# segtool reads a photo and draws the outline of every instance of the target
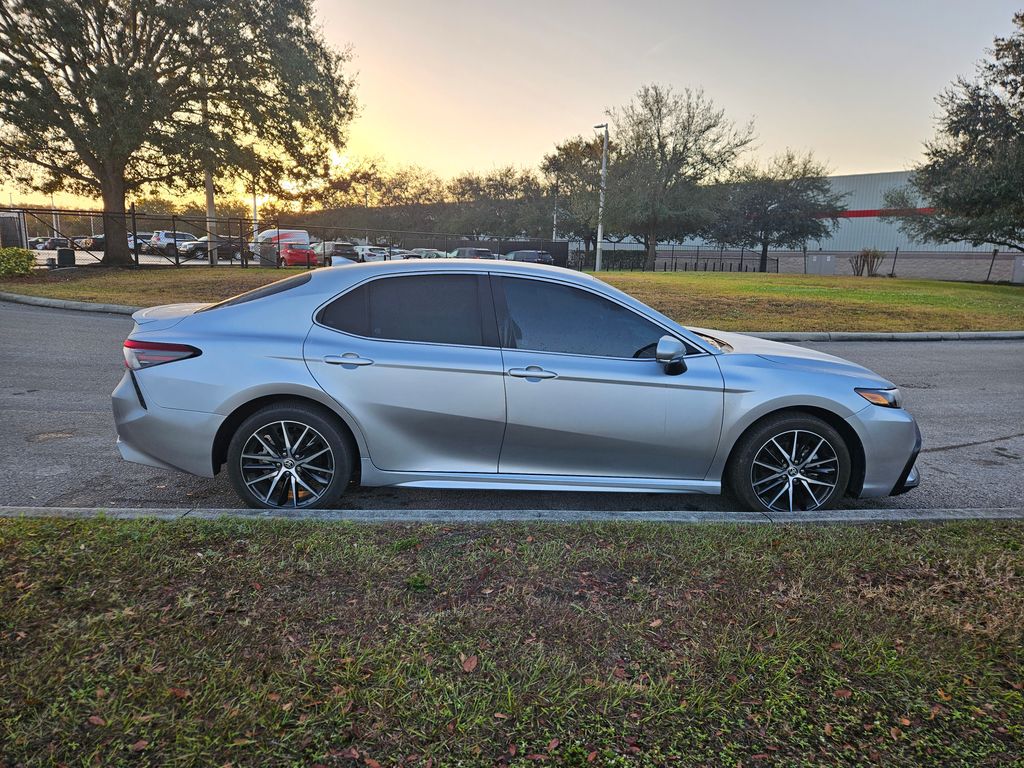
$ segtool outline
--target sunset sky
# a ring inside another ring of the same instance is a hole
[[[840,174],[904,169],[919,159],[922,141],[932,136],[935,96],[958,75],[969,75],[995,35],[1008,34],[1020,0],[845,0],[703,0],[611,0],[433,0],[318,0],[316,6],[328,42],[351,48],[361,112],[350,129],[349,156],[378,156],[394,164],[416,164],[444,175],[511,164],[534,167],[556,142],[603,122],[605,109],[626,103],[641,84],[656,82],[679,87],[700,86],[738,122],[753,118],[759,139],[756,154],[766,156],[787,148],[810,149]],[[4,202],[12,189],[2,186]],[[14,201],[27,197],[14,190]]]

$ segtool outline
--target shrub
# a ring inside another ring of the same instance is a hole
[[[0,249],[0,277],[6,277],[32,274],[31,273],[35,265],[35,258],[32,252],[23,248],[9,247]]]
[[[861,276],[867,271],[868,276],[873,277],[877,275],[878,270],[885,258],[885,254],[877,249],[864,249],[854,257],[850,258],[851,267],[854,275]]]

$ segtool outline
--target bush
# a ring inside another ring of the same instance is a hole
[[[35,257],[32,252],[26,249],[14,247],[0,248],[0,277],[30,275],[35,265]]]
[[[877,249],[864,249],[854,257],[850,258],[851,267],[854,275],[863,276],[865,272],[871,277],[877,276],[878,271],[882,263],[885,259],[885,254]]]

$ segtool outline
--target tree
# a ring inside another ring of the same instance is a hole
[[[904,232],[917,239],[944,242],[968,241],[977,246],[988,242],[1024,252],[1024,11],[1014,15],[1015,32],[1009,37],[996,39],[989,59],[979,64],[975,81],[960,78],[937,99],[942,112],[938,120],[938,135],[925,146],[925,161],[914,169],[909,186],[889,191],[884,199]]]
[[[557,145],[554,152],[545,156],[541,164],[541,170],[553,192],[558,212],[558,229],[572,237],[582,239],[588,256],[596,239],[598,216],[601,160],[603,149],[603,139],[599,137],[587,138],[576,136]],[[614,154],[615,146],[610,143],[609,152]]]
[[[449,214],[443,223],[449,231],[462,232],[477,238],[487,236],[510,238],[525,234],[537,234],[547,220],[547,199],[543,187],[533,172],[508,166],[495,169],[487,174],[465,173],[452,179],[447,186],[447,197],[453,204],[448,207]]]
[[[658,239],[685,237],[698,233],[706,224],[711,214],[701,187],[724,176],[753,139],[752,124],[737,127],[701,90],[686,89],[679,95],[669,87],[651,85],[642,87],[629,105],[610,112],[618,149],[611,165],[608,213],[610,229],[633,235],[646,244],[648,268],[653,269]]]
[[[729,183],[721,185],[716,191],[718,213],[706,232],[710,240],[725,245],[760,249],[760,272],[767,272],[768,252],[771,247],[799,247],[808,240],[820,240],[832,234],[838,225],[838,215],[845,210],[845,195],[833,193],[828,177],[829,171],[826,165],[815,161],[811,153],[800,155],[788,150],[768,161],[763,168],[756,164],[749,164],[739,168]]]
[[[341,72],[346,55],[329,49],[314,26],[310,0],[6,0],[0,4],[0,167],[24,187],[46,192],[59,189],[102,198],[107,246],[104,263],[128,264],[125,212],[125,194],[141,189],[163,187],[198,188],[205,165],[274,183],[323,173],[332,152],[344,144],[344,127],[353,114],[352,82]]]

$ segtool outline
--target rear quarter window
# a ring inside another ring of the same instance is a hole
[[[205,312],[220,308],[242,304],[284,292],[309,282],[311,278],[311,272],[305,272],[301,274],[286,278],[238,295],[204,308],[198,312]]]

